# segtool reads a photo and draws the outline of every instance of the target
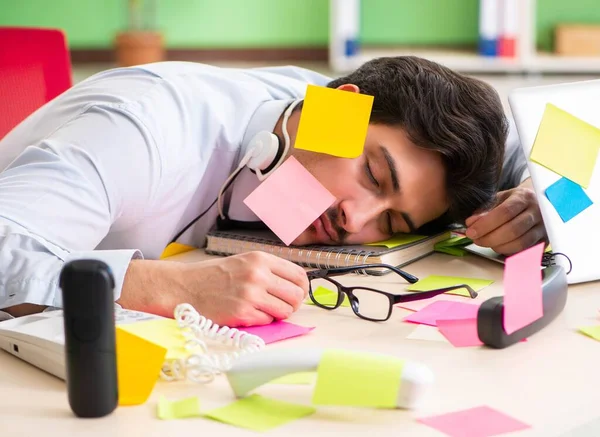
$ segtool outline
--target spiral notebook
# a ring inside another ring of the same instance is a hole
[[[447,231],[427,236],[408,236],[397,239],[400,244],[394,247],[382,245],[312,246],[285,246],[275,235],[268,231],[242,230],[228,230],[226,231],[212,231],[207,234],[207,245],[205,250],[208,254],[228,256],[253,251],[262,251],[270,253],[305,267],[320,268],[326,268],[379,263],[401,267],[417,260],[434,252],[434,245],[439,242],[450,238],[451,232]],[[367,273],[376,275],[381,273],[370,269]]]

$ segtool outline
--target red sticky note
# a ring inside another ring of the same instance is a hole
[[[307,170],[294,158],[294,157],[290,157],[251,193],[243,202],[288,246],[336,201],[335,197]]]
[[[439,330],[449,342],[456,347],[467,347],[480,346],[484,344],[479,339],[477,329],[477,319],[459,319],[451,320],[437,319],[437,325]]]
[[[426,418],[422,418],[416,419],[421,423],[436,429],[441,432],[451,437],[489,437],[522,430],[530,428],[530,426],[505,414],[486,406],[483,406],[469,409]]]
[[[479,305],[460,302],[446,301],[442,301],[440,300],[432,303],[421,310],[414,313],[403,319],[404,321],[429,325],[433,326],[437,326],[437,321],[441,319],[476,319]]]
[[[278,321],[267,325],[249,327],[239,328],[240,331],[244,331],[250,334],[255,335],[263,339],[266,345],[267,344],[286,339],[304,335],[313,330],[315,327],[305,327],[282,321]]]
[[[505,261],[504,276],[503,280],[504,288],[504,303],[503,322],[505,333],[511,334],[543,316],[542,280],[541,261],[544,248],[544,242],[509,257]]]

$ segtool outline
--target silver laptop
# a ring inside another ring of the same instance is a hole
[[[588,188],[584,190],[594,204],[568,221],[564,222],[546,196],[545,190],[562,177],[558,174],[530,160],[530,155],[546,105],[550,103],[578,118],[596,127],[600,127],[600,80],[592,80],[546,86],[533,87],[516,89],[509,94],[509,101],[531,176],[553,252],[559,252],[568,256],[572,264],[572,269],[567,277],[569,283],[587,282],[600,279],[600,171],[596,162],[591,180]],[[557,257],[557,263],[568,269],[568,264],[563,257]],[[569,144],[564,144],[565,148],[573,147]]]

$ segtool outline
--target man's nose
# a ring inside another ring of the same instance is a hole
[[[376,220],[385,208],[384,203],[379,199],[369,196],[370,197],[359,199],[355,199],[343,201],[340,205],[341,225],[349,234],[358,233],[366,227],[370,223]]]

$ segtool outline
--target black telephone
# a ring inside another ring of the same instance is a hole
[[[542,269],[543,316],[539,319],[509,335],[505,331],[503,325],[503,317],[504,305],[502,296],[491,298],[483,302],[478,311],[477,320],[478,335],[481,342],[490,347],[499,349],[507,347],[531,336],[542,329],[555,319],[562,311],[566,305],[568,286],[566,273],[563,267],[555,264]]]

